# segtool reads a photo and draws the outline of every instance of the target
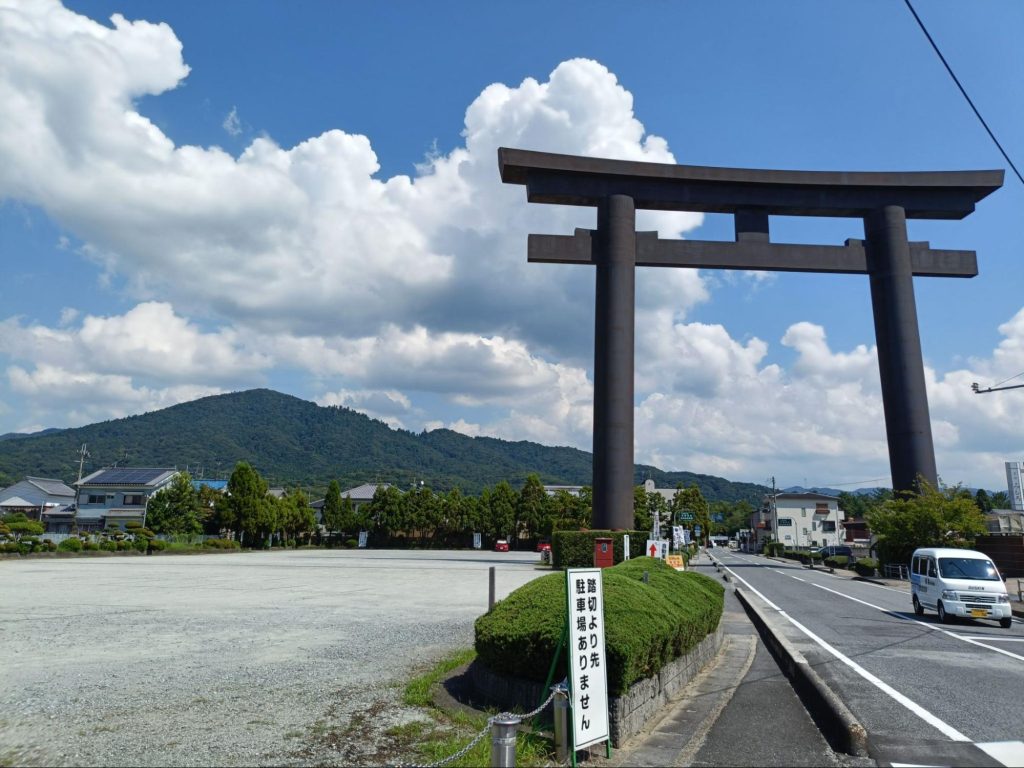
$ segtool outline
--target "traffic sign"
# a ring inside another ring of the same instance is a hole
[[[702,527],[698,524],[699,525],[694,526],[695,536],[700,536],[702,531]]]
[[[679,519],[682,521],[690,521],[694,520],[694,513],[690,512],[683,511],[679,513]]]

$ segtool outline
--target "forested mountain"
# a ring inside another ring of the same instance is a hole
[[[59,478],[69,483],[77,479],[80,446],[88,444],[85,472],[117,463],[122,466],[175,466],[209,478],[226,477],[238,461],[246,460],[272,485],[322,489],[334,478],[346,487],[368,482],[388,482],[406,488],[421,480],[438,492],[457,486],[471,495],[504,479],[518,488],[530,473],[537,473],[545,484],[589,484],[591,480],[591,454],[574,448],[550,447],[527,441],[513,442],[485,437],[469,437],[446,429],[419,434],[397,429],[344,407],[325,407],[271,390],[261,389],[203,398],[142,415],[0,441],[0,473],[13,481],[27,475]],[[757,503],[765,487],[685,472],[666,472],[654,467],[637,466],[636,482],[651,476],[659,488],[696,483],[708,500],[746,500]]]

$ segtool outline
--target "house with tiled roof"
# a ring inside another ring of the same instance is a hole
[[[70,505],[75,501],[76,491],[58,479],[43,478],[26,476],[23,480],[0,491],[0,513],[22,512],[30,519],[42,520],[45,512],[61,509]]]
[[[113,524],[123,529],[128,522],[136,521],[144,525],[148,501],[152,495],[167,487],[179,471],[173,468],[112,468],[100,469],[76,482],[78,489],[74,523],[80,531],[102,530]]]
[[[391,485],[387,483],[375,484],[377,483],[368,483],[343,491],[340,495],[343,500],[347,498],[352,501],[353,511],[357,511],[360,507],[371,502],[378,488],[387,488]],[[322,511],[324,503],[324,498],[313,502],[310,506],[313,508],[318,523],[322,523]]]

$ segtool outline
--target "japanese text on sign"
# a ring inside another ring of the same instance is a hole
[[[567,570],[569,633],[569,661],[574,747],[580,749],[609,738],[606,662],[602,579],[600,568],[572,569]]]

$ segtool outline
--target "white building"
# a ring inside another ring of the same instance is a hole
[[[789,547],[800,548],[844,544],[845,533],[842,523],[846,513],[839,509],[837,497],[814,493],[775,493],[773,505],[771,496],[766,497],[766,504],[772,512],[772,528],[776,540]]]
[[[1024,511],[1024,462],[1005,462],[1008,490],[1012,510],[1019,511]]]

